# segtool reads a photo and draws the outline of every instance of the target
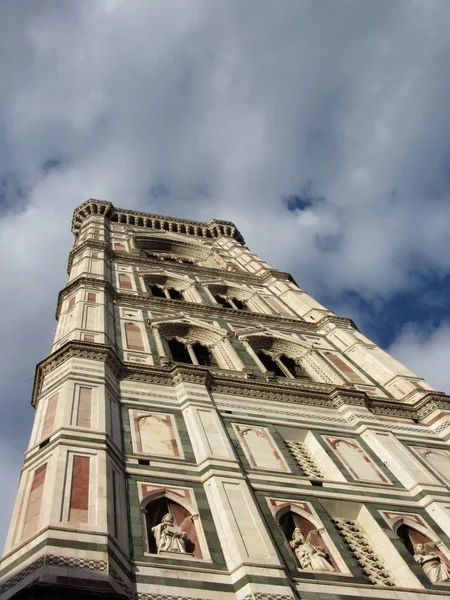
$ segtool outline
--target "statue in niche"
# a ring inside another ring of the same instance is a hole
[[[161,523],[151,528],[155,538],[158,554],[162,552],[168,552],[187,553],[185,543],[186,533],[179,526],[175,525],[173,515],[169,512],[162,517]]]
[[[414,558],[421,567],[432,583],[436,583],[446,581],[450,581],[450,570],[443,560],[435,551],[429,548],[436,548],[436,544],[432,542],[429,543],[417,543],[414,547]]]
[[[314,546],[310,541],[311,534],[315,533],[318,530],[313,530],[309,532],[306,538],[298,527],[295,527],[292,537],[292,541],[288,543],[294,550],[299,563],[302,569],[307,569],[317,571],[334,571],[334,568],[327,558],[327,554],[321,546]]]

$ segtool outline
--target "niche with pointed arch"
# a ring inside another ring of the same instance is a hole
[[[432,583],[450,583],[450,551],[444,546],[435,533],[430,530],[423,522],[419,515],[404,515],[392,523],[392,528],[410,554],[422,569]]]
[[[180,558],[191,556],[202,560],[204,556],[200,542],[201,532],[197,530],[198,517],[193,508],[187,503],[175,499],[175,495],[162,491],[147,496],[141,503],[141,510],[144,516],[145,524],[146,548],[148,553],[161,555],[165,553],[159,551],[154,532],[154,528],[158,526],[162,521],[164,516],[168,514],[172,515],[174,526],[181,529],[184,533],[184,541],[186,553],[179,553]]]
[[[297,504],[271,499],[272,504],[271,509],[280,528],[285,538],[286,545],[294,555],[300,570],[324,572],[343,572],[342,561],[338,555],[330,537],[316,516],[312,512],[308,503],[301,503]],[[301,535],[303,539],[303,543],[296,546],[295,541]]]

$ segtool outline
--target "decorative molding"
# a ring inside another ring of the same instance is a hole
[[[288,440],[284,440],[286,445],[296,462],[304,473],[306,477],[309,477],[313,479],[325,479],[326,477],[319,465],[303,442]]]
[[[45,565],[69,568],[85,569],[90,571],[107,572],[109,567],[106,562],[101,560],[51,555],[43,555],[20,571],[8,579],[0,585],[0,595],[12,587],[23,580],[29,575]]]
[[[202,600],[201,598],[189,596],[179,596],[167,595],[167,594],[139,592],[136,596],[137,600]]]
[[[29,575],[44,565],[45,556],[42,556],[30,564],[22,570],[17,573],[5,581],[4,583],[0,584],[0,594],[5,592],[12,587],[23,580]]]
[[[295,596],[291,595],[281,594],[276,594],[268,592],[258,592],[254,593],[248,594],[244,597],[244,600],[293,600]]]
[[[128,598],[132,598],[133,594],[133,592],[132,588],[128,585],[111,564],[109,566],[109,572],[111,576],[128,597]]]
[[[411,419],[417,417],[417,408],[413,405],[404,405],[379,398],[370,398],[363,392],[331,385],[279,378],[273,382],[267,382],[250,379],[245,371],[224,370],[194,365],[171,363],[166,367],[161,367],[125,364],[120,360],[115,352],[108,345],[78,341],[69,341],[37,365],[32,398],[32,404],[36,407],[44,377],[69,359],[75,357],[91,360],[97,360],[108,365],[119,379],[172,386],[183,382],[198,383],[218,393],[270,400],[294,404],[316,406],[328,408],[338,408],[342,406],[366,406],[374,415],[395,416]],[[436,402],[436,393],[430,393],[419,401],[422,408],[425,404],[426,398],[431,402]],[[450,397],[443,394],[438,398],[441,405],[450,408]],[[423,431],[428,428],[424,424]]]
[[[45,558],[45,564],[70,568],[85,569],[93,571],[107,572],[108,568],[108,565],[106,561],[92,559],[88,559],[76,557],[71,557],[51,555],[47,555]]]
[[[357,521],[343,518],[333,518],[333,522],[346,543],[355,556],[357,561],[371,582],[375,585],[389,587],[395,587],[397,584],[392,574],[384,561],[375,549],[367,535]]]

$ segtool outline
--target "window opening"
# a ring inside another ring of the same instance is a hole
[[[152,296],[157,297],[165,297],[165,294],[163,288],[158,285],[150,285],[149,288],[152,295]]]
[[[181,292],[173,288],[166,288],[166,292],[171,299],[179,300],[183,300],[183,296],[182,296]]]
[[[214,297],[217,303],[226,308],[231,308],[237,310],[247,310],[246,304],[240,300],[234,297],[227,297],[217,293]]]
[[[280,361],[294,378],[305,377],[305,373],[300,365],[292,358],[285,355],[280,355],[279,359]]]
[[[174,338],[168,342],[169,348],[174,362],[181,362],[191,364],[193,363],[191,356],[185,344],[181,342]]]
[[[215,295],[214,297],[217,303],[221,305],[226,308],[233,308],[226,298],[220,295]]]
[[[231,298],[233,299],[230,299],[232,303],[234,303],[236,309],[241,310],[246,310],[247,308],[247,306],[240,300],[235,298]]]
[[[286,375],[276,361],[268,354],[265,351],[261,350],[257,352],[257,356],[261,362],[268,371],[273,371],[276,376],[286,377]]]
[[[195,344],[185,343],[174,338],[168,342],[173,361],[203,366],[219,366],[215,356],[211,349],[199,342],[193,343]]]

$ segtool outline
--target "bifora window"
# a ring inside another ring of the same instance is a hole
[[[168,341],[168,344],[171,355],[174,362],[180,362],[197,365],[206,366],[219,366],[212,350],[199,342],[189,343],[174,338]]]
[[[231,308],[237,310],[247,310],[248,308],[246,304],[242,301],[234,297],[230,297],[220,294],[215,294],[214,297],[217,303],[226,308]]]
[[[308,376],[301,366],[294,359],[283,354],[273,354],[265,350],[260,350],[256,353],[258,358],[267,370],[274,372],[276,376],[291,378],[304,378]]]
[[[156,284],[149,284],[148,287],[149,291],[153,297],[159,297],[177,300],[185,300],[181,292],[172,287],[168,287]]]

